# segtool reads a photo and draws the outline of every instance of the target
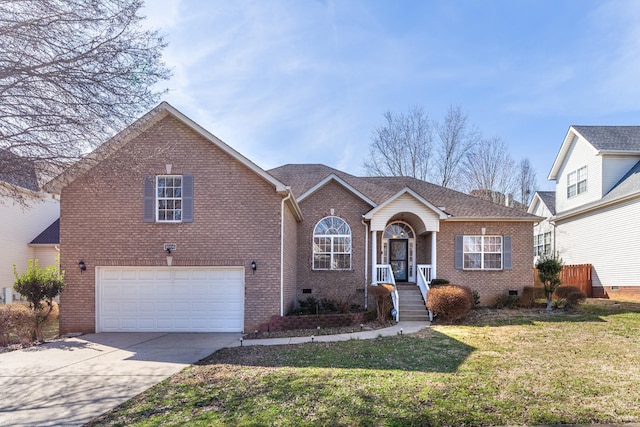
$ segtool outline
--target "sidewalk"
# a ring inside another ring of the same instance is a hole
[[[354,340],[374,339],[380,337],[393,336],[401,334],[408,334],[416,332],[430,326],[430,322],[422,322],[402,321],[393,326],[381,329],[363,331],[351,333],[331,335],[324,335],[300,337],[290,337],[257,339],[245,339],[236,343],[229,347],[267,345],[278,345],[297,344],[311,342],[334,342]]]

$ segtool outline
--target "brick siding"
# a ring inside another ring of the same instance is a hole
[[[531,286],[531,257],[533,245],[533,224],[529,222],[467,222],[445,221],[440,223],[440,231],[437,235],[437,277],[446,279],[455,284],[465,285],[478,292],[481,300],[481,304],[492,304],[497,296],[508,294],[508,290],[516,290],[520,296],[524,286]],[[455,235],[481,235],[484,227],[486,235],[512,235],[512,270],[488,271],[475,271],[455,270],[454,265],[454,245]]]
[[[275,192],[275,188],[238,161],[172,116],[166,116],[118,151],[64,188],[61,195],[61,266],[66,272],[67,285],[61,296],[60,332],[95,332],[95,266],[166,266],[163,243],[177,243],[177,249],[173,254],[173,266],[245,266],[245,329],[249,330],[268,320],[273,315],[280,314],[280,214],[282,197]],[[143,178],[145,174],[166,174],[165,164],[172,164],[172,174],[194,174],[194,221],[190,223],[146,223],[142,222],[143,206]],[[289,263],[286,271],[288,292],[295,281],[295,268]],[[85,262],[87,270],[81,273],[78,267],[79,259]],[[250,264],[254,259],[259,267],[254,275]],[[287,228],[292,228],[290,217]]]
[[[299,203],[305,219],[298,224],[298,279],[297,300],[303,300],[310,296],[317,299],[326,298],[341,301],[349,301],[364,307],[365,269],[365,226],[361,223],[363,214],[369,211],[372,207],[335,181],[331,181]],[[347,271],[343,270],[334,271],[322,270],[313,270],[313,231],[318,222],[324,218],[331,215],[331,209],[334,209],[334,215],[346,221],[352,231],[352,249],[351,270]],[[302,293],[303,289],[311,289],[311,294]]]

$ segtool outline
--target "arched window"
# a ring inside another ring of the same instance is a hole
[[[351,231],[349,225],[339,217],[330,216],[324,218],[318,222],[314,230],[313,237],[313,270],[351,270]]]
[[[413,231],[409,225],[401,222],[396,222],[389,225],[384,231],[383,238],[396,239],[411,239],[415,237]]]

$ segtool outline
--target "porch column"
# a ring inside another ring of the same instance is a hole
[[[437,232],[433,231],[432,233],[431,246],[431,275],[432,273],[431,279],[433,279],[437,278],[437,273],[436,269],[437,261],[437,252],[436,248],[437,248],[436,242]]]
[[[375,283],[377,280],[377,271],[376,267],[377,261],[377,232],[373,229],[371,232],[371,267],[372,271],[371,278],[371,284]]]

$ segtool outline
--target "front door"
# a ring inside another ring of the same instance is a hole
[[[389,260],[394,276],[396,282],[406,282],[408,278],[408,239],[389,239]]]

